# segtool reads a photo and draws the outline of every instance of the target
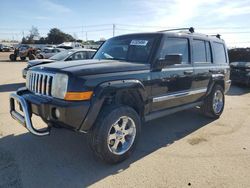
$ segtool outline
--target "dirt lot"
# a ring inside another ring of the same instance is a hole
[[[226,97],[225,111],[219,120],[213,121],[204,117],[195,109],[182,112],[148,123],[143,127],[141,139],[134,155],[128,160],[116,166],[107,165],[95,160],[87,146],[85,135],[61,129],[53,130],[51,136],[39,138],[29,134],[26,130],[10,117],[8,99],[9,93],[24,85],[24,80],[21,76],[21,70],[26,66],[26,62],[8,62],[8,53],[0,53],[0,187],[22,187],[26,188],[41,187],[83,187],[87,186],[100,187],[195,187],[217,187],[222,188],[250,187],[250,89],[234,86],[230,90]],[[44,125],[39,119],[35,119],[36,124]]]

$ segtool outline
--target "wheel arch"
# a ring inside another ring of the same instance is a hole
[[[83,131],[87,131],[91,128],[95,121],[99,113],[104,106],[104,105],[108,105],[117,104],[126,105],[131,107],[141,116],[143,116],[146,109],[145,110],[145,105],[147,101],[147,93],[143,84],[143,83],[138,80],[117,80],[113,81],[110,81],[102,83],[95,88],[93,98],[92,96],[91,104],[90,108],[86,117],[81,126],[80,130]]]
[[[207,94],[205,95],[209,95],[210,94],[212,90],[215,85],[220,85],[223,89],[224,91],[225,89],[225,76],[222,74],[216,74],[212,75],[212,76],[208,85],[208,87]]]

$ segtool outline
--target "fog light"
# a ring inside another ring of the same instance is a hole
[[[60,110],[57,108],[53,108],[52,110],[52,114],[53,118],[58,119],[60,118]]]
[[[58,120],[60,117],[60,113],[59,109],[56,108],[55,111],[55,116]]]

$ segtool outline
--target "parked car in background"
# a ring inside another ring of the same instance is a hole
[[[230,79],[231,79],[233,83],[243,84],[247,86],[250,86],[250,62],[233,62],[231,63],[230,64],[231,71],[230,74]]]
[[[11,47],[1,44],[0,45],[0,52],[10,52],[11,51]]]
[[[40,52],[38,53],[36,57],[40,59],[47,59],[60,52],[66,50],[61,48],[56,48],[50,47],[52,48],[45,48]]]
[[[28,61],[28,65],[27,66],[22,72],[23,78],[26,78],[27,70],[32,67],[38,65],[50,63],[57,61],[74,61],[87,59],[91,59],[95,53],[96,51],[97,50],[80,48],[81,49],[76,49],[64,50],[56,54],[48,59],[39,59]]]
[[[78,48],[82,48],[82,45],[80,43],[76,42],[65,42],[56,46],[58,47],[56,48],[70,49]]]

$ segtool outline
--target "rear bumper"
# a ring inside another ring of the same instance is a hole
[[[34,114],[40,116],[43,120],[43,121],[49,125],[57,124],[66,128],[75,130],[79,130],[86,116],[89,109],[90,103],[89,101],[76,102],[72,102],[55,99],[47,98],[35,95],[26,90],[21,90],[16,93],[12,93],[10,96],[10,112],[11,116],[28,129],[31,133],[35,135],[40,136],[48,135],[50,131],[50,127],[42,131],[35,129],[32,123],[31,117],[33,113]],[[16,110],[15,102],[14,101],[18,102],[23,115]],[[55,114],[57,110],[57,115]]]

